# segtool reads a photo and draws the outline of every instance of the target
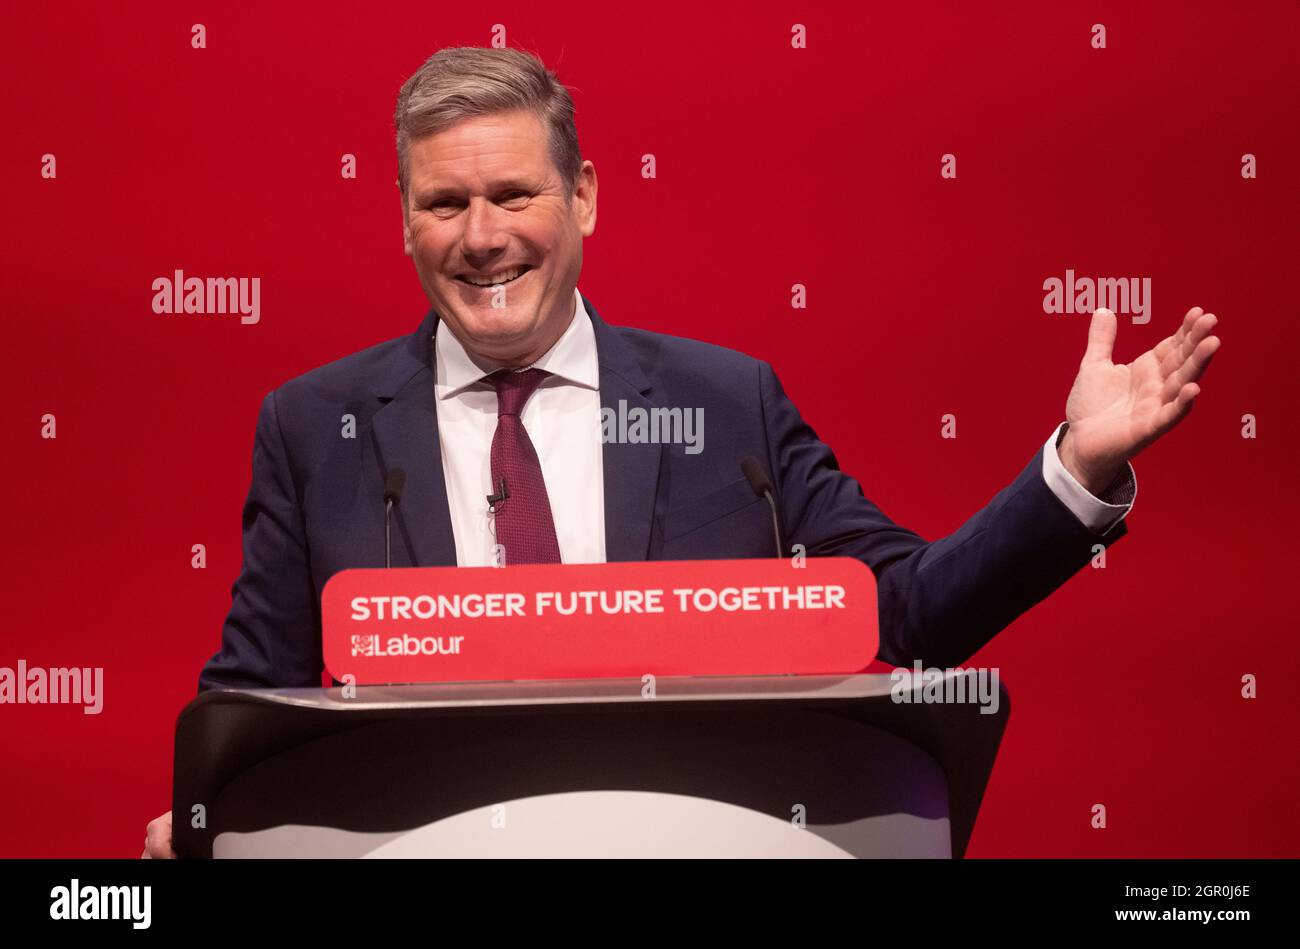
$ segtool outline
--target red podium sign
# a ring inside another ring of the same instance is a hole
[[[324,663],[334,679],[364,684],[682,675],[845,674],[864,671],[879,648],[875,578],[868,566],[853,558],[806,558],[800,566],[789,560],[652,561],[597,564],[370,569],[345,569],[329,579],[321,595]]]

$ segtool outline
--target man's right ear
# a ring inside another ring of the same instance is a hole
[[[409,258],[412,254],[411,238],[406,196],[402,190],[400,179],[394,183],[398,186],[401,203],[404,252]]]

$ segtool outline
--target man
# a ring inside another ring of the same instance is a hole
[[[404,243],[432,307],[418,330],[311,371],[268,394],[262,405],[255,438],[253,479],[244,513],[244,561],[219,650],[200,675],[200,688],[312,686],[322,679],[319,594],[339,569],[384,565],[384,492],[390,471],[404,470],[406,483],[393,515],[393,566],[469,565],[772,556],[770,509],[753,492],[738,463],[751,454],[770,472],[787,550],[801,544],[809,556],[857,556],[877,575],[882,660],[955,667],[1089,561],[1095,546],[1122,538],[1137,484],[1128,461],[1184,418],[1200,391],[1197,382],[1218,347],[1214,316],[1194,307],[1174,334],[1125,367],[1109,361],[1118,323],[1110,311],[1096,311],[1063,422],[1010,485],[952,535],[930,543],[894,523],[867,499],[789,402],[769,364],[720,347],[607,324],[577,288],[584,239],[596,229],[597,179],[593,163],[581,160],[569,94],[535,57],[508,49],[453,48],[435,54],[400,90],[396,117]],[[620,405],[701,411],[708,437],[703,448],[601,441],[600,412]],[[150,823],[147,854],[170,855],[170,814]]]

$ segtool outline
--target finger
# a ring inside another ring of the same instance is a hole
[[[1180,389],[1176,398],[1162,406],[1156,413],[1151,438],[1159,437],[1179,423],[1190,411],[1194,403],[1195,398],[1200,394],[1200,387],[1193,383],[1184,386]]]
[[[1175,333],[1161,341],[1154,349],[1156,357],[1162,363],[1172,350],[1178,347],[1204,312],[1201,307],[1193,307],[1187,313]]]
[[[1105,308],[1100,308],[1094,312],[1090,323],[1086,350],[1081,362],[1086,363],[1110,360],[1117,333],[1117,318],[1113,312]]]
[[[147,826],[147,833],[145,843],[146,852],[151,856],[163,854],[166,842],[166,837],[161,818],[151,821]]]
[[[1203,314],[1191,327],[1177,344],[1161,362],[1160,366],[1161,374],[1167,378],[1177,372],[1195,352],[1200,343],[1207,337],[1217,324],[1218,318],[1213,314]]]
[[[1200,316],[1186,334],[1185,343],[1189,348],[1194,348],[1200,341],[1208,336],[1218,323],[1218,317],[1210,312]]]
[[[173,827],[172,812],[169,810],[149,823],[147,829],[149,848],[152,855],[156,858],[172,859],[176,856],[172,846],[172,833]]]
[[[1209,336],[1201,341],[1188,359],[1169,376],[1162,388],[1162,396],[1167,399],[1172,397],[1186,385],[1195,382],[1201,378],[1222,344],[1218,336]]]

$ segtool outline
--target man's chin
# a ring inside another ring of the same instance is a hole
[[[462,325],[470,338],[486,344],[505,344],[514,341],[522,341],[529,336],[534,326],[534,321],[522,314],[506,315],[501,311],[493,311],[484,315],[475,311],[462,320]]]
[[[496,319],[484,318],[476,313],[468,314],[458,313],[458,318],[452,328],[466,349],[472,353],[498,360],[508,359],[514,354],[526,350],[532,335],[533,323],[527,319],[501,317]]]

